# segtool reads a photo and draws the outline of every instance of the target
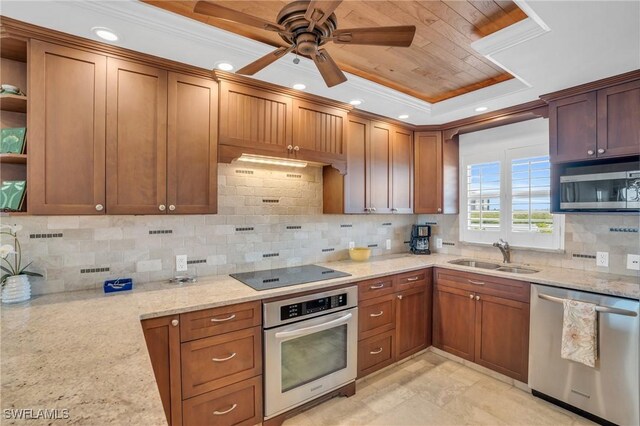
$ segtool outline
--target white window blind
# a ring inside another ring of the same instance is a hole
[[[501,185],[500,162],[490,162],[488,163],[472,164],[467,166],[467,228],[476,230],[500,229],[500,189]]]
[[[550,212],[550,170],[549,155],[511,160],[511,192],[512,202],[511,226],[513,232],[553,233],[553,217]]]

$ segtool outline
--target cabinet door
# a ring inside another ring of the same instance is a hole
[[[426,286],[416,288],[400,292],[396,296],[396,359],[399,360],[419,351],[427,347],[427,313],[429,309]]]
[[[188,213],[216,213],[217,209],[217,83],[211,80],[173,73],[168,74],[168,90],[167,171],[167,198],[169,213],[181,214]]]
[[[597,157],[601,158],[640,154],[640,80],[631,82],[597,91],[598,119]]]
[[[391,208],[393,213],[403,213],[412,214],[413,208],[413,132],[402,128],[393,128],[391,150]]]
[[[528,379],[528,352],[529,330],[529,304],[507,299],[485,295],[478,295],[476,303],[475,356],[475,362],[500,373],[526,383]]]
[[[368,175],[367,179],[368,185],[368,206],[373,213],[391,213],[391,157],[392,127],[386,123],[376,122],[371,122],[371,131],[368,152],[368,156],[369,164],[367,168]]]
[[[414,167],[415,173],[415,203],[414,212],[432,214],[442,212],[442,201],[443,197],[442,190],[443,186],[442,177],[442,138],[440,132],[417,132],[415,135],[415,163]]]
[[[459,289],[436,285],[434,291],[434,315],[433,342],[436,347],[473,362],[474,356],[474,346],[475,302],[473,293]]]
[[[28,121],[29,157],[29,211],[34,214],[74,214],[79,215],[104,214],[105,194],[105,120],[106,60],[104,56],[38,41],[32,39],[29,60],[30,73],[29,90],[30,97]]]
[[[550,133],[550,157],[552,162],[561,162],[587,160],[596,158],[596,92],[591,92],[549,102]]]
[[[155,68],[109,58],[107,78],[107,195],[108,213],[113,214],[161,214],[166,212],[166,162],[167,146],[166,142],[167,118],[167,72]]]
[[[316,104],[311,102],[295,99],[293,103],[293,146],[299,148],[294,150],[293,155],[298,159],[323,162],[329,162],[333,160],[344,160],[346,156],[345,139],[347,120],[346,111]]]
[[[344,213],[364,213],[367,206],[367,197],[366,193],[368,188],[367,171],[367,150],[371,126],[369,121],[349,115],[347,129],[347,172],[344,178]]]
[[[287,146],[292,145],[292,101],[290,97],[223,81],[220,85],[220,101],[219,144],[245,148],[243,152],[263,154],[267,153],[278,154],[287,154]]]
[[[142,321],[142,326],[145,339],[165,413],[169,425],[177,426],[182,424],[182,414],[181,409],[182,403],[180,361],[180,332],[178,315],[150,319]]]

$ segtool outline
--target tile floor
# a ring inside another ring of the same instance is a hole
[[[591,425],[588,420],[546,402],[512,386],[431,352],[427,352],[358,383],[356,395],[349,398],[335,398],[286,421],[285,426],[374,425],[563,425]]]

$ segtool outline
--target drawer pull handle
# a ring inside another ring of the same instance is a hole
[[[380,289],[384,287],[384,283],[380,283],[378,284],[377,284],[370,286],[370,289],[374,290],[376,289]]]
[[[222,411],[213,411],[213,415],[223,415],[228,413],[234,410],[237,406],[237,404],[233,404],[228,410]]]
[[[383,348],[381,347],[375,350],[369,352],[371,353],[369,354],[373,355],[380,354],[383,350]]]
[[[225,358],[212,358],[212,361],[217,362],[222,362],[227,361],[235,357],[236,355],[235,351],[234,353],[233,353],[229,356]]]
[[[378,317],[382,315],[383,315],[384,311],[380,311],[379,313],[375,313],[374,315],[374,313],[370,314],[370,317]]]
[[[472,284],[479,285],[484,285],[485,283],[481,281],[477,281],[469,279],[468,282]]]
[[[231,320],[235,318],[236,316],[237,315],[233,314],[228,317],[224,318],[211,318],[210,322],[223,322]]]
[[[412,281],[416,281],[420,278],[417,276],[415,277],[407,278],[407,281],[414,282]]]

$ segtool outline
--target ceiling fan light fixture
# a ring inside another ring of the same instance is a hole
[[[409,115],[407,114],[402,114],[397,117],[400,119],[408,119],[409,117]]]
[[[488,110],[488,107],[484,106],[479,107],[475,108],[475,111],[478,112],[483,112]]]
[[[223,61],[221,62],[216,63],[215,68],[216,68],[223,71],[231,71],[235,68],[234,67],[232,64]]]
[[[306,89],[306,85],[301,83],[295,83],[292,87],[297,90],[302,90]]]
[[[104,27],[95,27],[91,28],[91,30],[96,36],[106,41],[108,41],[113,42],[118,41],[119,38],[117,34],[108,28]]]
[[[362,104],[363,102],[362,100],[358,99],[353,99],[348,103],[354,106],[358,106]]]

